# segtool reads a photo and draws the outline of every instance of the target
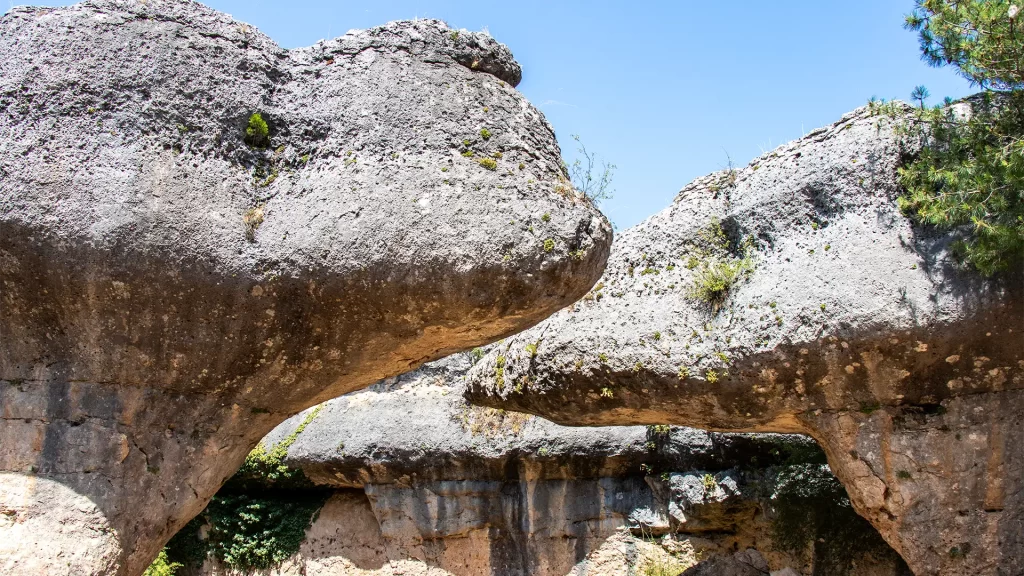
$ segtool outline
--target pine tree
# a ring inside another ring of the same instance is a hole
[[[906,17],[906,28],[918,32],[923,60],[936,67],[950,66],[983,92],[956,104],[948,99],[941,105],[929,108],[924,103],[929,96],[925,87],[917,87],[910,97],[919,103],[919,109],[904,126],[904,133],[921,139],[924,145],[918,157],[900,170],[901,183],[908,192],[899,202],[904,211],[930,224],[963,232],[956,248],[965,260],[987,276],[1003,270],[1024,270],[1024,108],[1024,29],[1020,7],[1005,0],[917,0],[915,11]]]

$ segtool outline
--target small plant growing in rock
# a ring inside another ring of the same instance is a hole
[[[713,369],[707,369],[705,376],[706,381],[712,384],[717,383],[719,377],[717,372]]]
[[[256,231],[264,221],[264,211],[262,205],[247,210],[243,215],[243,223],[245,227],[246,238],[251,242],[255,242],[255,235]]]
[[[483,158],[478,161],[480,166],[488,170],[493,171],[497,170],[497,162],[490,158]]]
[[[678,376],[680,380],[684,380],[690,377],[690,369],[682,365],[678,370]]]
[[[899,470],[896,475],[898,479],[908,480],[912,479],[912,476],[908,471],[904,470]]]
[[[687,295],[692,298],[712,305],[713,310],[717,311],[724,303],[732,287],[740,280],[748,275],[754,268],[753,260],[749,256],[739,259],[712,260],[706,263],[697,273],[692,285],[687,291]]]
[[[597,156],[588,151],[583,144],[579,135],[572,135],[573,139],[579,144],[578,152],[579,156],[571,166],[566,166],[567,174],[571,175],[572,184],[588,199],[596,205],[605,200],[611,199],[614,191],[611,187],[614,171],[618,168],[613,164],[603,162],[599,169],[597,165]]]
[[[702,485],[706,494],[709,493],[714,492],[718,485],[713,475],[705,473],[702,478]]]
[[[248,145],[259,148],[265,148],[270,144],[269,135],[269,126],[260,113],[257,112],[252,114],[249,118],[247,126],[245,130],[245,136],[244,140]]]
[[[486,128],[482,128],[480,131],[480,135],[484,140],[488,140],[492,137],[492,133]]]
[[[551,238],[547,238],[549,239],[544,240],[543,247],[544,252],[549,253],[553,251],[555,247],[555,241]]]
[[[551,219],[551,217],[549,213],[546,213],[541,216],[541,220],[546,223],[547,221],[548,223]]]
[[[651,425],[647,427],[648,432],[653,435],[662,437],[666,436],[670,433],[671,429],[670,425]]]
[[[495,368],[494,372],[495,380],[495,385],[499,391],[503,389],[505,384],[504,375],[506,360],[505,356],[499,355],[495,361]]]
[[[603,387],[600,391],[600,396],[603,398],[609,398],[609,399],[614,397],[614,393],[611,389],[607,387]]]
[[[525,350],[529,355],[532,358],[536,357],[538,348],[538,343],[532,343],[525,346]]]
[[[471,358],[474,364],[478,362],[483,358],[485,354],[482,348],[476,347],[470,352]]]
[[[949,553],[950,558],[962,558],[967,556],[972,549],[971,544],[966,542],[956,546],[950,548]]]

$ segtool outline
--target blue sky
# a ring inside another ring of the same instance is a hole
[[[936,102],[945,96],[960,97],[973,90],[950,69],[932,69],[921,62],[915,34],[902,28],[903,15],[913,7],[913,0],[797,0],[712,2],[691,0],[655,2],[554,1],[478,2],[431,0],[390,0],[332,2],[324,0],[208,0],[204,3],[260,28],[284,47],[297,47],[395,19],[434,17],[460,28],[485,29],[510,47],[525,71],[519,89],[548,116],[570,163],[576,150],[571,134],[579,134],[588,148],[618,166],[613,184],[616,195],[601,207],[620,229],[630,226],[668,206],[678,190],[693,178],[724,167],[729,157],[739,165],[818,126],[829,124],[874,96],[906,99],[915,85],[925,84]],[[41,1],[42,5],[71,4]]]

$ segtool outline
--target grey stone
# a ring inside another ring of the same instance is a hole
[[[677,544],[684,557],[700,547],[707,556],[733,553],[735,544],[770,546],[771,528],[766,513],[779,480],[792,481],[794,474],[778,474],[803,457],[821,457],[811,438],[772,434],[722,434],[677,427],[564,427],[534,416],[470,406],[464,401],[465,377],[476,355],[463,352],[325,403],[314,416],[309,410],[281,424],[263,440],[266,450],[291,439],[285,462],[304,471],[318,486],[364,493],[385,545],[395,556],[432,557],[428,550],[445,550],[445,555],[428,561],[440,566],[473,564],[472,573],[540,575],[591,574],[580,567],[606,553],[609,545],[628,533],[639,541],[658,537]],[[899,574],[896,555],[871,559],[866,550],[859,550],[858,565],[875,567],[879,574]],[[331,526],[320,519],[314,533],[329,531],[338,542],[358,539],[346,526]],[[465,551],[468,545],[488,549],[488,554]],[[777,551],[775,557],[789,562],[793,557]],[[827,561],[815,551],[812,562]],[[616,573],[609,564],[600,569]]]
[[[707,561],[702,562],[684,571],[680,576],[764,576],[769,573],[769,566],[765,560],[758,551],[751,549],[746,549],[729,556],[717,556]]]
[[[437,358],[517,332],[583,296],[603,270],[612,235],[607,220],[566,182],[552,128],[514,88],[522,73],[507,48],[484,34],[453,30],[435,19],[393,23],[296,50],[283,50],[254,28],[189,0],[93,0],[65,8],[14,8],[0,19],[0,328],[0,574],[140,574],[168,538],[203,507],[257,441],[281,421],[305,408]],[[269,123],[269,147],[247,145],[246,124],[256,111]]]
[[[770,453],[791,447],[813,445],[806,437],[787,435],[730,435],[672,426],[660,434],[644,426],[576,427],[563,426],[530,415],[470,406],[464,401],[464,376],[474,362],[470,353],[462,353],[425,365],[419,369],[329,401],[290,446],[285,463],[302,469],[315,483],[338,487],[360,487],[369,484],[421,481],[595,478],[635,474],[644,470],[721,470],[755,457],[763,468],[782,460]],[[309,412],[296,415],[280,425],[263,440],[270,448],[292,433]]]
[[[618,236],[604,276],[585,299],[494,349],[469,375],[469,398],[474,403],[539,414],[566,425],[669,423],[722,431],[763,431],[808,433],[820,442],[859,514],[870,520],[917,574],[999,574],[1024,572],[1024,484],[1024,449],[1020,444],[1024,363],[1024,284],[1018,270],[989,280],[958,264],[949,250],[958,233],[919,227],[899,212],[897,170],[902,157],[914,149],[900,147],[889,120],[862,109],[754,160],[748,167],[701,177],[685,187],[670,207]],[[720,302],[713,304],[688,295],[705,265],[715,261],[738,262],[749,245],[753,265]],[[727,238],[724,247],[713,241],[715,219]],[[503,382],[496,381],[495,369],[501,362]]]
[[[675,531],[693,533],[712,531],[737,531],[737,526],[751,520],[759,507],[758,500],[741,491],[739,475],[734,470],[726,470],[715,473],[700,471],[669,474],[667,486],[654,486],[654,492],[661,496]],[[649,478],[648,483],[658,483],[657,479]]]

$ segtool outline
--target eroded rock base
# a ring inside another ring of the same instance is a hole
[[[858,551],[847,568],[837,572],[811,541],[801,550],[782,552],[773,540],[772,522],[756,501],[730,489],[730,474],[717,474],[720,484],[695,506],[679,493],[668,495],[684,475],[673,475],[670,481],[636,478],[507,482],[430,482],[415,486],[381,485],[333,492],[309,530],[299,552],[275,569],[257,572],[233,569],[209,558],[196,574],[215,576],[250,574],[282,575],[445,576],[601,576],[636,574],[649,565],[680,571],[707,563],[731,565],[737,552],[744,558],[755,557],[772,572],[789,568],[795,574],[852,574],[874,576],[902,576],[910,573],[888,547]],[[680,529],[679,520],[688,521],[695,530]],[[853,540],[841,546],[858,546]]]
[[[958,396],[933,405],[872,409],[835,415],[822,414],[814,417],[833,470],[847,488],[854,506],[879,529],[882,535],[908,559],[918,574],[964,575],[969,574],[1024,574],[1024,454],[1024,390],[1013,390]]]

